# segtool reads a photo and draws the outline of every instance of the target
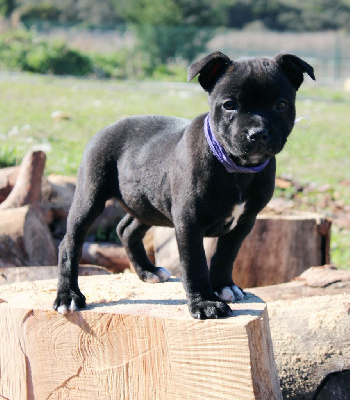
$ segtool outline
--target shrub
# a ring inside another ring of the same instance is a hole
[[[0,36],[0,67],[5,69],[46,74],[84,76],[93,74],[100,78],[125,79],[137,80],[147,78],[161,80],[181,81],[186,80],[184,66],[178,66],[152,63],[151,57],[143,52],[138,52],[133,49],[122,49],[109,54],[91,53],[84,53],[76,49],[72,49],[62,40],[47,41],[23,29],[9,32]]]
[[[50,73],[60,75],[68,75],[83,76],[88,74],[93,71],[91,59],[77,50],[71,49],[62,41],[56,41],[50,42],[38,38],[24,30],[16,30],[4,35],[0,39],[0,62],[5,68],[42,73]]]
[[[18,151],[17,150],[14,146],[9,144],[5,142],[0,142],[0,168],[9,167],[11,166],[18,165],[18,163],[21,158]]]

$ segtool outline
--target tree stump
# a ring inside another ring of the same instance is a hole
[[[0,210],[0,267],[53,265],[57,263],[57,259],[56,252],[50,232],[42,215],[40,210],[33,205],[26,206],[12,209]]]
[[[7,345],[0,347],[0,397],[14,399],[97,399],[187,400],[282,399],[272,349],[266,305],[258,297],[248,294],[246,300],[233,305],[234,317],[216,320],[194,320],[189,314],[182,285],[178,280],[159,284],[142,283],[133,273],[115,275],[80,278],[80,287],[86,296],[89,305],[87,309],[62,316],[51,309],[56,289],[56,281],[36,281],[2,286],[0,298],[0,342]]]
[[[239,253],[234,263],[233,278],[236,284],[244,288],[271,285],[290,281],[310,267],[327,264],[330,262],[330,233],[331,221],[319,214],[298,212],[297,214],[259,216],[252,231],[243,243]]]
[[[259,216],[252,231],[243,243],[234,264],[233,273],[233,280],[239,286],[244,288],[271,285],[290,281],[311,266],[321,265],[329,263],[330,233],[331,222],[320,214],[298,212],[297,214],[287,215],[263,215]],[[157,265],[167,267],[175,276],[180,276],[179,259],[174,230],[170,228],[163,228],[157,227],[154,231],[154,245]],[[208,264],[215,251],[217,238],[205,238],[204,243]]]

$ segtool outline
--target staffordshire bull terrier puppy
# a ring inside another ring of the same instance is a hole
[[[215,52],[192,64],[188,70],[188,82],[198,75],[199,83],[209,95],[209,112],[190,120],[163,116],[137,116],[124,119],[105,128],[95,135],[87,146],[79,169],[77,185],[67,224],[67,232],[60,246],[58,288],[54,309],[64,314],[85,306],[85,298],[78,287],[78,265],[85,236],[90,225],[103,210],[107,199],[116,197],[128,213],[117,226],[117,232],[135,270],[141,280],[148,282],[165,282],[171,275],[165,268],[154,266],[147,257],[141,240],[151,225],[174,227],[179,251],[182,277],[191,316],[199,319],[227,317],[232,314],[227,302],[241,300],[245,293],[233,283],[232,276],[233,263],[243,240],[251,230],[258,214],[271,199],[274,189],[276,164],[275,157],[283,148],[294,125],[296,92],[302,83],[304,73],[315,79],[312,67],[297,56],[289,54],[279,54],[273,58],[252,58],[233,61],[220,52]],[[217,248],[208,268],[203,246],[203,237],[218,237]]]

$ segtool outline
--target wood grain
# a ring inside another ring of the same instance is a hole
[[[0,285],[9,284],[17,282],[29,281],[42,280],[53,279],[57,278],[58,274],[58,270],[57,266],[32,266],[30,267],[14,267],[0,268]],[[93,265],[81,265],[79,268],[79,276],[102,275],[108,275],[109,273],[107,270],[101,267]]]
[[[0,347],[0,397],[15,399],[103,399],[182,400],[282,399],[274,361],[265,303],[253,295],[248,295],[245,301],[232,305],[235,316],[229,319],[200,321],[192,319],[189,315],[182,286],[178,280],[154,285],[140,282],[134,274],[120,274],[116,275],[80,278],[81,288],[87,297],[89,305],[85,311],[70,313],[65,317],[50,309],[56,290],[56,281],[28,282],[2,286],[0,294],[0,342],[8,345]]]

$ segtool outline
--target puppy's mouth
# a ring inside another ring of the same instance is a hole
[[[255,167],[260,165],[264,163],[272,157],[275,155],[265,152],[253,152],[255,153],[245,154],[247,153],[237,156],[229,155],[230,158],[236,165],[244,167]]]

